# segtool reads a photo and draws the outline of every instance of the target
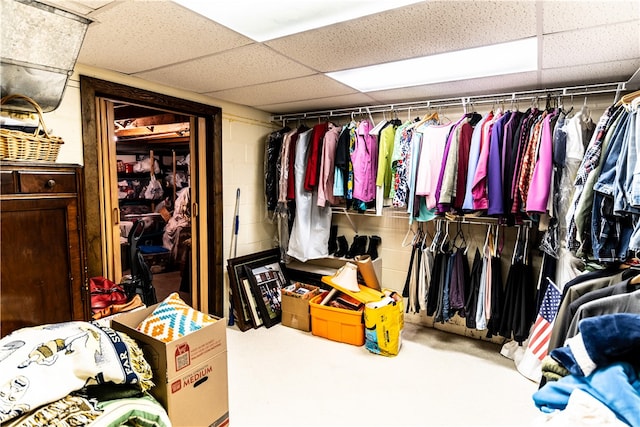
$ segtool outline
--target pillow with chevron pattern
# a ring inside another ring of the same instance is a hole
[[[141,332],[163,342],[170,342],[202,328],[207,325],[217,321],[208,315],[194,309],[181,299],[178,293],[175,292],[171,294],[156,307],[151,314],[140,323],[136,329]]]

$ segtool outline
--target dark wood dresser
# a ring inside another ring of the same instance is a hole
[[[89,319],[89,297],[84,244],[84,222],[82,167],[75,165],[47,163],[1,161],[0,169],[0,336],[4,336],[19,328],[63,321]]]

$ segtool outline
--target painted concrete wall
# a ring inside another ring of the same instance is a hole
[[[91,68],[79,64],[70,81],[59,109],[45,115],[45,122],[55,135],[63,137],[65,143],[60,152],[58,162],[82,164],[81,120],[79,78],[81,74],[97,78],[215,106],[222,108],[223,168],[224,243],[225,259],[229,256],[236,192],[240,188],[239,228],[237,257],[270,248],[274,246],[275,226],[266,218],[263,191],[264,176],[263,172],[264,150],[266,135],[281,125],[270,123],[268,114],[254,109],[217,100],[104,70]],[[334,214],[333,223],[338,225],[338,235],[345,235],[350,245],[355,234],[376,235],[382,237],[382,244],[379,250],[382,260],[382,286],[401,292],[407,275],[411,249],[406,240],[409,224],[406,215],[393,210],[386,210],[382,217],[353,214],[348,218],[343,214]],[[423,314],[407,315],[407,321],[419,323],[478,338],[484,338],[484,333],[464,328],[464,319],[457,317],[449,324],[435,324]],[[469,255],[471,261],[475,246],[482,247],[487,227],[480,225],[464,225],[463,230],[471,247]],[[502,260],[503,276],[505,280],[509,267],[516,233],[514,228],[500,228],[505,234]],[[595,122],[610,99],[595,104],[593,115]],[[463,111],[449,110],[445,114],[452,119],[458,117]],[[538,275],[540,258],[536,257],[534,266]],[[427,226],[433,235],[433,223]],[[450,232],[455,233],[456,229],[453,224]],[[414,111],[412,115],[419,115],[420,111]],[[219,279],[229,282],[226,276]]]

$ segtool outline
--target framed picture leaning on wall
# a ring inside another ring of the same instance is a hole
[[[279,260],[280,252],[279,248],[275,248],[255,253],[228,259],[227,264],[232,307],[234,312],[235,319],[239,329],[245,331],[251,328],[257,328],[263,325],[263,321],[256,300],[253,295],[245,266],[250,265],[262,265],[274,262]]]
[[[288,281],[285,276],[285,268],[277,255],[274,259],[264,260],[261,262],[252,262],[245,265],[246,272],[251,288],[254,297],[262,318],[264,325],[268,328],[280,322],[281,320],[281,290],[288,285]]]

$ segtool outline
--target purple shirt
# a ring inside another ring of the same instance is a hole
[[[489,156],[487,174],[488,180],[487,184],[488,190],[488,209],[487,213],[490,215],[503,215],[502,171],[502,146],[504,126],[510,117],[512,112],[508,111],[497,120],[492,128],[489,151]]]

